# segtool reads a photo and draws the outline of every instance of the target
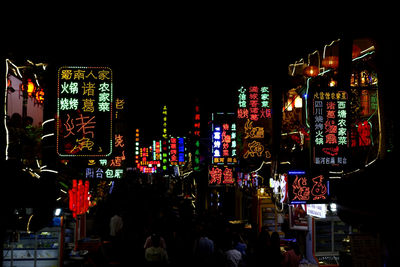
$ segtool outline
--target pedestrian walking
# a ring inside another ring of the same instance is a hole
[[[200,230],[200,234],[199,238],[195,241],[194,248],[193,247],[195,262],[201,266],[208,266],[212,263],[214,254],[214,242],[211,238],[210,240],[208,233],[203,229]]]
[[[224,254],[225,254],[225,266],[228,267],[236,267],[243,266],[243,260],[242,253],[234,247],[234,244],[232,239],[227,242],[227,249]]]
[[[160,236],[157,234],[153,234],[151,237],[151,246],[145,249],[145,260],[148,266],[166,266],[168,263],[168,255],[166,250],[161,246],[160,241]]]
[[[115,216],[111,217],[109,227],[110,227],[110,231],[109,236],[110,234],[111,248],[111,258],[114,259],[121,259],[122,241],[123,220],[121,216],[121,212],[117,211],[114,215]]]

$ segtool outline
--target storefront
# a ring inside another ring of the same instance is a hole
[[[3,266],[30,267],[34,266],[41,267],[56,267],[60,266],[60,259],[63,252],[62,239],[62,221],[61,217],[56,216],[48,227],[43,228],[36,232],[29,231],[29,223],[32,218],[29,218],[27,224],[27,231],[22,231],[18,230],[14,231],[7,231],[5,241],[3,247]]]
[[[334,40],[320,49],[310,53],[305,57],[289,65],[290,89],[283,95],[281,144],[278,174],[270,181],[276,203],[282,202],[289,207],[284,209],[288,216],[288,223],[292,236],[306,236],[303,248],[305,257],[309,262],[321,266],[338,266],[351,258],[354,253],[352,238],[359,234],[357,229],[342,221],[336,212],[336,202],[338,198],[342,179],[350,179],[352,174],[373,164],[381,156],[382,148],[382,123],[378,82],[378,71],[376,65],[376,48],[373,40],[366,38],[360,38],[349,40]],[[288,180],[283,178],[291,172],[300,174]],[[352,53],[348,53],[349,42]],[[289,200],[284,201],[287,192]],[[322,196],[323,191],[326,195]]]

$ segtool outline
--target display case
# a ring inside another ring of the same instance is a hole
[[[324,219],[312,219],[311,226],[311,235],[310,239],[307,239],[307,250],[310,250],[312,256],[317,262],[321,266],[338,266],[340,261],[340,252],[344,250],[343,241],[348,238],[351,231],[351,227],[343,222],[336,216],[329,216]]]
[[[8,232],[8,235],[4,244],[3,255],[3,267],[10,267],[59,267],[59,255],[60,233],[60,227],[48,227],[42,229],[36,233],[21,232]]]

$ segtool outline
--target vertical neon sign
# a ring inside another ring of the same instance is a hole
[[[249,160],[249,162],[259,159],[267,159],[271,157],[268,147],[272,142],[272,96],[269,86],[250,86],[247,88],[243,87],[238,89],[237,116],[237,130],[241,137],[239,140],[241,141],[239,146],[240,150],[239,156],[245,160]]]
[[[109,156],[112,152],[113,142],[112,123],[113,117],[112,113],[113,89],[112,70],[107,67],[86,67],[71,66],[59,68],[58,73],[57,100],[57,152],[59,156],[102,157]]]
[[[348,128],[348,99],[347,92],[343,91],[323,90],[317,90],[313,95],[313,107],[311,120],[312,124],[313,142],[314,164],[319,165],[344,165],[348,164],[347,150],[349,137]]]

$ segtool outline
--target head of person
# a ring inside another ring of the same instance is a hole
[[[153,248],[154,247],[160,247],[160,237],[159,235],[154,233],[154,234],[151,235],[151,240]]]
[[[296,255],[300,255],[300,249],[298,244],[296,243],[298,242],[290,242],[289,245],[289,249],[292,249],[295,253]]]

